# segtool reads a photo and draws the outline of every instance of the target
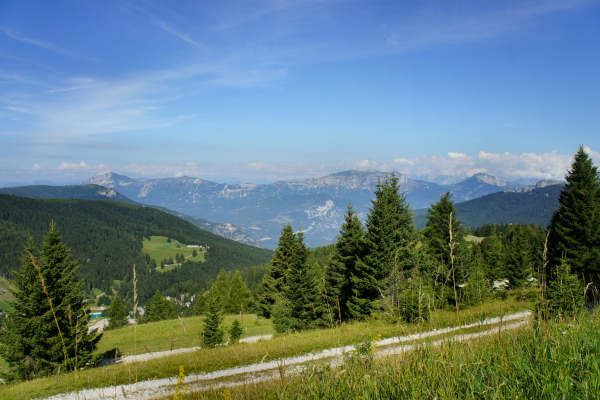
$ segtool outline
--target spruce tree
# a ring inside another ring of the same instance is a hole
[[[14,273],[15,300],[7,317],[6,323],[0,334],[0,353],[9,366],[6,379],[27,379],[53,373],[58,369],[74,369],[83,367],[89,362],[101,336],[96,331],[88,332],[89,313],[82,289],[82,282],[77,276],[79,265],[71,259],[71,251],[63,243],[54,223],[51,223],[49,232],[45,238],[39,256],[35,255],[35,247],[30,241],[26,248],[21,270]]]
[[[297,248],[297,239],[290,224],[288,224],[283,228],[278,245],[273,255],[269,266],[262,280],[257,300],[259,311],[264,317],[269,318],[272,312],[272,308],[278,297],[282,295],[287,285],[287,274],[294,260],[297,256],[296,252]]]
[[[427,222],[423,232],[423,238],[431,255],[439,262],[449,268],[451,263],[449,250],[450,234],[450,225],[449,227],[450,216],[452,213],[452,225],[453,239],[457,244],[462,242],[464,238],[464,231],[459,220],[456,216],[456,210],[450,196],[449,191],[441,196],[439,202],[432,204],[427,214]]]
[[[229,294],[231,286],[231,279],[229,273],[222,268],[217,276],[215,281],[211,287],[210,292],[211,292],[220,298],[221,304],[225,302]]]
[[[243,329],[242,328],[239,320],[235,319],[232,324],[231,329],[230,327],[229,334],[230,342],[233,343],[238,343],[243,333]]]
[[[554,273],[564,258],[572,271],[587,282],[592,282],[597,292],[599,288],[600,258],[600,180],[597,169],[593,164],[587,153],[580,147],[574,158],[571,168],[566,177],[567,182],[559,197],[559,206],[553,215],[549,226],[548,251],[548,273],[550,281],[555,278]],[[587,293],[594,293],[593,289]]]
[[[290,316],[293,322],[292,329],[299,330],[325,325],[326,320],[323,305],[323,300],[319,288],[319,284],[315,269],[311,268],[307,262],[308,254],[308,250],[304,243],[302,234],[300,232],[295,240],[292,262],[287,273],[287,284],[283,294],[290,308]]]
[[[366,233],[353,209],[349,206],[335,246],[335,252],[326,271],[326,295],[328,304],[334,320],[346,321],[351,318],[365,316],[370,313],[370,302],[377,297],[377,284],[374,270],[364,262],[367,252]],[[354,284],[355,282],[361,283],[357,288]]]
[[[202,334],[202,342],[205,347],[211,348],[223,342],[224,333],[220,326],[221,320],[221,306],[219,297],[214,295],[209,295],[208,304],[208,313],[205,319]]]
[[[109,311],[108,315],[109,319],[109,328],[112,329],[124,326],[128,324],[127,315],[127,311],[124,304],[119,296],[115,295],[112,300]]]
[[[225,311],[233,313],[238,313],[243,310],[247,310],[252,297],[250,291],[247,287],[242,278],[240,271],[239,270],[234,273],[233,279],[232,277],[229,293],[225,301]]]
[[[414,235],[414,229],[412,215],[404,194],[399,192],[399,178],[393,174],[384,179],[383,183],[378,184],[367,221],[367,241],[369,249],[366,264],[374,270],[374,275],[379,285],[387,277],[394,266],[402,263],[405,258],[401,251]]]
[[[154,295],[150,301],[146,306],[144,316],[144,322],[150,322],[168,319],[172,319],[176,317],[175,307],[174,307],[173,303],[161,295],[160,291],[157,290]]]

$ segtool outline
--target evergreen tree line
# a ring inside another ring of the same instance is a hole
[[[257,293],[257,308],[264,317],[272,317],[275,328],[280,332],[336,324],[350,320],[367,318],[375,311],[382,312],[394,320],[401,319],[408,321],[427,319],[432,309],[455,306],[477,304],[492,295],[493,289],[530,287],[539,290],[541,298],[548,309],[562,309],[554,304],[560,299],[569,298],[568,304],[578,304],[582,301],[584,283],[588,302],[599,299],[600,259],[600,178],[588,155],[581,147],[575,157],[559,199],[559,205],[547,230],[535,225],[509,224],[497,226],[485,226],[471,233],[484,234],[484,239],[466,234],[448,192],[428,209],[426,227],[420,232],[415,229],[410,209],[404,194],[400,192],[398,178],[392,174],[378,184],[364,226],[350,205],[336,243],[309,258],[301,233],[294,233],[290,224],[284,227],[276,250]],[[319,261],[328,260],[319,268]],[[579,300],[572,299],[579,292]]]

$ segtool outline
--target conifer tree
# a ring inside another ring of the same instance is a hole
[[[496,235],[492,235],[485,238],[481,243],[481,250],[485,267],[486,276],[490,278],[491,280],[506,279],[508,275],[507,271],[506,271],[504,258],[505,258],[502,242]]]
[[[323,301],[319,288],[318,278],[315,274],[315,270],[311,268],[307,262],[308,254],[308,250],[304,243],[302,233],[299,233],[295,240],[292,262],[287,273],[287,284],[283,294],[290,308],[289,314],[293,322],[292,329],[299,330],[325,325],[326,322]]]
[[[175,318],[176,314],[174,306],[168,299],[161,295],[160,291],[157,290],[154,295],[150,301],[146,306],[144,316],[144,322],[149,322],[162,320]]]
[[[377,296],[377,284],[374,270],[364,263],[364,259],[367,255],[366,233],[353,209],[349,206],[335,246],[335,252],[326,271],[326,291],[327,301],[334,320],[347,320],[351,318],[368,315],[370,311],[369,303]],[[360,283],[357,288],[354,284],[355,282]]]
[[[234,273],[233,279],[232,277],[229,293],[225,301],[225,311],[233,313],[237,313],[243,310],[247,310],[249,304],[251,300],[251,295],[250,291],[247,287],[242,278],[240,271],[239,270]]]
[[[257,299],[259,311],[264,317],[269,318],[271,315],[272,308],[278,298],[284,291],[287,285],[287,275],[289,270],[297,255],[295,253],[297,249],[297,239],[290,224],[288,224],[283,228],[278,245],[273,255],[269,266],[262,280]]]
[[[231,287],[231,279],[229,273],[222,268],[217,276],[215,281],[211,287],[210,292],[215,295],[219,297],[222,305],[225,302],[229,294]]]
[[[505,278],[509,280],[511,287],[516,288],[522,286],[527,278],[532,276],[532,262],[526,240],[526,237],[524,236],[522,227],[517,226],[507,232],[506,238],[508,245],[507,245],[505,261],[506,269],[506,274]]]
[[[77,276],[79,265],[71,259],[71,251],[63,243],[54,223],[51,223],[49,232],[45,238],[39,256],[35,255],[35,247],[30,241],[26,248],[21,270],[14,273],[15,299],[0,335],[0,354],[9,365],[9,370],[5,377],[9,379],[30,379],[37,376],[50,374],[59,368],[66,369],[81,368],[89,362],[101,336],[96,331],[88,332],[89,315],[82,289],[82,282]]]
[[[423,238],[431,255],[439,262],[448,267],[451,265],[449,250],[450,232],[449,222],[451,213],[453,215],[452,222],[452,226],[453,238],[456,243],[462,243],[464,236],[464,231],[458,218],[456,218],[456,210],[450,196],[449,191],[441,196],[439,202],[432,204],[427,215],[427,222],[423,232]]]
[[[127,317],[127,311],[123,302],[119,296],[115,295],[112,300],[109,311],[108,315],[109,319],[109,328],[112,329],[124,326],[128,324]]]
[[[600,180],[597,169],[593,164],[587,153],[580,147],[574,158],[571,168],[566,178],[567,183],[559,196],[559,206],[553,215],[549,226],[548,251],[548,271],[549,279],[554,279],[554,272],[564,259],[574,273],[587,282],[592,282],[597,292],[599,288],[600,258]]]
[[[223,342],[224,333],[220,326],[221,320],[221,306],[219,297],[213,294],[209,296],[208,303],[208,313],[205,319],[202,334],[202,342],[205,347],[211,348]]]
[[[241,338],[243,331],[239,320],[235,319],[233,322],[231,327],[229,331],[229,336],[231,343],[238,343],[240,338]]]
[[[380,283],[387,277],[394,266],[402,263],[405,257],[400,252],[414,235],[414,229],[412,215],[404,194],[399,192],[399,178],[393,174],[384,179],[383,183],[378,184],[367,221],[367,241],[369,249],[366,264],[373,269],[376,280]]]

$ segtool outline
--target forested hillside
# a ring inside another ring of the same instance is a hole
[[[549,223],[553,213],[558,208],[558,197],[564,185],[558,184],[522,192],[499,192],[456,204],[457,216],[465,226],[475,228],[487,224],[504,224],[511,223],[534,224],[545,227]],[[426,209],[414,211],[415,225],[420,228],[424,227],[426,220]]]
[[[93,184],[86,184],[84,185],[74,185],[60,186],[40,185],[0,188],[0,194],[10,194],[22,197],[39,198],[54,199],[69,198],[87,200],[111,200],[129,203],[135,203],[135,202],[117,192],[113,189]]]
[[[176,295],[186,292],[194,293],[207,285],[217,274],[220,269],[232,270],[262,264],[269,259],[271,252],[232,241],[202,230],[188,222],[166,213],[152,208],[109,201],[73,200],[69,199],[53,200],[30,199],[9,195],[0,195],[0,274],[7,276],[21,264],[19,260],[29,235],[37,244],[48,231],[50,221],[54,220],[66,244],[73,249],[74,256],[81,264],[81,271],[87,290],[97,288],[106,291],[112,288],[126,292],[131,288],[123,283],[131,282],[132,264],[136,265],[139,295],[141,302],[148,298],[159,288],[163,293]],[[178,269],[157,275],[152,261],[142,253],[142,239],[153,235],[166,236],[187,244],[200,244],[209,246],[205,262],[186,262]]]

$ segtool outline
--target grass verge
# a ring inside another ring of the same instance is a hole
[[[187,373],[206,372],[311,352],[327,348],[352,344],[378,336],[387,337],[396,336],[456,325],[456,314],[452,311],[439,310],[433,313],[431,321],[425,324],[391,324],[385,321],[376,319],[368,321],[345,324],[337,328],[315,330],[279,336],[264,342],[234,345],[202,350],[149,361],[137,364],[123,364],[87,370],[10,385],[0,388],[0,398],[27,399],[86,388],[107,386],[135,382],[136,371],[139,380],[176,376],[181,365]],[[528,308],[530,304],[513,300],[507,300],[503,302],[494,301],[461,311],[461,324],[482,320],[488,317],[511,313]]]
[[[232,388],[194,393],[181,397],[185,399],[245,399],[249,398],[272,399],[346,399],[350,398],[371,399],[432,399],[447,400],[459,398],[480,399],[598,399],[600,395],[600,337],[597,333],[600,328],[600,313],[585,313],[572,320],[546,323],[536,326],[484,337],[465,343],[449,342],[439,347],[423,346],[401,356],[378,359],[354,356],[346,359],[340,368],[332,368],[317,365],[297,376]]]

